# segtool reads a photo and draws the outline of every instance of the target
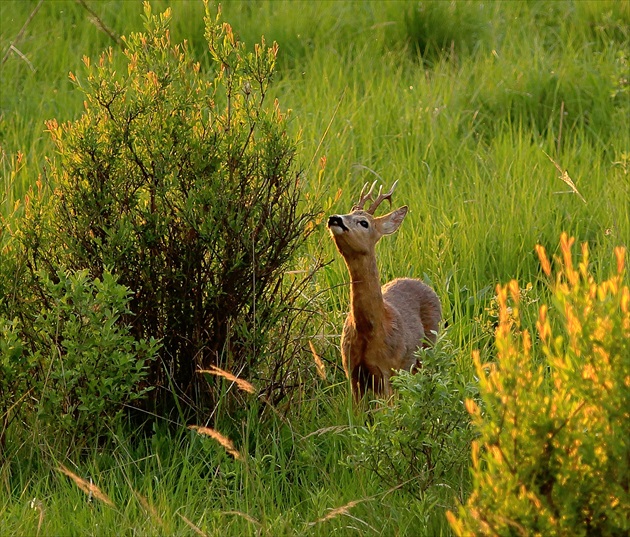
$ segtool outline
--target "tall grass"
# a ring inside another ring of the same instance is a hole
[[[139,440],[129,439],[129,431],[121,431],[106,445],[68,454],[50,437],[40,438],[30,456],[13,457],[2,465],[1,475],[0,512],[4,531],[14,535],[36,535],[41,514],[43,518],[41,535],[165,535],[192,534],[184,517],[210,535],[329,535],[334,532],[344,534],[417,534],[438,535],[447,528],[444,520],[426,506],[397,491],[382,487],[365,472],[356,472],[343,464],[352,446],[348,438],[347,407],[337,408],[330,404],[345,397],[327,392],[328,403],[312,406],[289,424],[283,419],[266,419],[263,425],[254,409],[241,426],[239,437],[244,460],[235,460],[211,439],[186,430],[174,433],[160,426],[153,436],[138,435]],[[94,485],[113,505],[106,503],[96,494],[90,494],[77,485],[77,481],[58,468],[62,465],[88,484]],[[332,510],[349,505],[347,509],[336,514]],[[363,421],[367,416],[355,415],[353,419]]]
[[[380,242],[378,251],[382,280],[407,275],[431,281],[442,300],[457,363],[468,371],[471,349],[486,346],[495,283],[513,278],[534,283],[532,301],[536,301],[539,270],[533,247],[539,242],[552,251],[562,229],[590,243],[595,273],[608,272],[613,244],[628,244],[630,236],[630,165],[628,56],[630,12],[627,2],[542,0],[526,2],[223,2],[224,17],[248,44],[264,36],[280,43],[280,59],[274,92],[284,108],[292,108],[293,128],[301,133],[304,193],[327,199],[329,212],[347,212],[363,183],[380,175],[385,183],[401,180],[393,203],[410,205],[411,211],[399,233]],[[220,426],[245,455],[244,461],[233,460],[214,440],[184,429],[177,434],[158,424],[154,435],[113,434],[112,444],[76,451],[51,437],[13,433],[7,437],[31,446],[31,457],[10,458],[19,445],[7,446],[0,468],[0,534],[194,534],[192,524],[208,535],[448,535],[442,503],[423,502],[384,487],[368,473],[344,464],[352,445],[346,429],[370,418],[352,407],[339,366],[338,338],[348,302],[347,276],[322,223],[310,246],[333,261],[316,276],[313,290],[325,322],[312,340],[327,366],[327,378],[290,408],[262,409],[255,406]],[[47,119],[73,120],[82,112],[82,96],[69,84],[68,71],[80,72],[82,55],[94,57],[106,46],[117,46],[78,2],[45,0],[18,42],[1,69],[0,122],[0,203],[5,217],[42,172],[53,149],[42,122]],[[173,39],[188,39],[202,63],[208,61],[204,47],[201,1],[173,1]],[[88,3],[104,24],[119,36],[141,28],[141,3],[110,0]],[[3,56],[38,1],[0,1],[0,52]],[[61,464],[102,488],[114,502],[113,508],[88,498],[70,478],[54,470]],[[568,173],[585,202],[566,185],[549,157]],[[170,2],[153,1],[154,11],[163,10]],[[324,155],[328,164],[320,176],[318,165]]]

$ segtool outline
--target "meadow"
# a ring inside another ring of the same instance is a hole
[[[291,115],[290,127],[298,136],[303,195],[318,199],[329,213],[348,213],[363,184],[379,178],[386,185],[399,181],[393,204],[409,204],[410,212],[399,232],[379,244],[378,257],[382,281],[399,276],[419,277],[432,284],[442,301],[446,323],[444,348],[459,374],[473,380],[472,351],[492,357],[495,285],[517,278],[524,289],[524,323],[531,322],[546,292],[535,248],[539,243],[554,255],[562,231],[589,243],[591,268],[596,275],[607,274],[614,265],[613,247],[630,243],[630,83],[629,78],[630,4],[614,0],[489,2],[223,1],[223,17],[249,47],[264,37],[279,44],[277,74],[270,92]],[[358,444],[351,431],[369,425],[378,407],[355,408],[340,365],[339,336],[349,301],[346,269],[329,238],[323,217],[294,270],[304,270],[309,258],[321,257],[328,262],[314,277],[308,292],[317,297],[318,319],[303,343],[308,358],[309,340],[327,368],[324,380],[305,370],[306,387],[271,411],[254,404],[220,423],[247,456],[236,461],[212,440],[156,419],[151,434],[126,428],[112,432],[104,444],[76,446],[48,431],[10,436],[0,456],[0,535],[452,535],[443,513],[467,497],[467,472],[457,477],[459,489],[436,487],[422,494],[384,482],[366,467],[351,463]],[[127,1],[8,0],[0,3],[1,94],[0,99],[0,214],[8,216],[45,169],[55,150],[43,122],[73,120],[81,116],[83,96],[71,83],[68,72],[81,72],[83,55],[96,58],[105,47],[118,47],[113,37],[142,29],[142,3]],[[201,1],[152,1],[154,13],[173,7],[171,30],[175,43],[187,39],[200,62],[207,62]],[[83,491],[61,466],[107,493],[111,505]]]

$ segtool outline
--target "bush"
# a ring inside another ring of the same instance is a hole
[[[573,268],[571,246],[574,241],[563,234],[561,241],[562,258],[556,260],[560,270],[551,288],[554,307],[541,306],[537,325],[539,341],[534,344],[531,334],[520,326],[518,285],[515,281],[499,289],[500,319],[496,334],[497,363],[482,364],[476,354],[475,363],[479,377],[482,405],[467,403],[480,437],[472,445],[473,492],[457,516],[449,512],[449,520],[457,535],[626,535],[629,528],[630,437],[627,430],[630,414],[630,291],[624,280],[624,248],[616,248],[617,274],[598,284],[588,269],[588,245],[582,245],[582,259],[577,270]],[[545,273],[551,276],[551,266],[542,247],[537,247]]]
[[[109,49],[96,63],[85,57],[86,77],[69,76],[85,94],[85,110],[77,121],[61,124],[53,120],[47,124],[58,150],[58,160],[49,164],[52,187],[49,213],[40,224],[33,217],[25,234],[30,266],[44,268],[51,274],[60,269],[87,270],[93,278],[102,278],[107,266],[132,293],[130,306],[133,313],[122,316],[135,338],[157,338],[163,343],[158,360],[150,364],[149,384],[161,390],[154,391],[156,405],[173,410],[173,395],[199,409],[213,408],[213,387],[196,372],[215,364],[244,376],[266,378],[263,389],[283,384],[276,376],[283,368],[259,372],[261,349],[275,336],[279,321],[293,315],[300,280],[286,281],[285,270],[308,235],[312,214],[301,194],[301,178],[295,163],[297,140],[288,134],[288,119],[276,103],[269,107],[266,101],[275,66],[277,46],[257,45],[248,53],[229,25],[210,15],[206,5],[205,33],[212,62],[203,66],[191,57],[187,44],[172,45],[168,28],[170,9],[156,17],[145,2],[146,33],[133,33],[125,40],[124,59]]]
[[[103,273],[103,279],[90,280],[87,270],[76,273],[58,273],[54,281],[45,274],[41,275],[41,309],[34,318],[8,320],[0,315],[0,410],[3,422],[0,439],[13,419],[23,420],[30,411],[40,419],[41,423],[74,437],[97,435],[104,429],[113,427],[124,411],[125,406],[142,396],[150,387],[139,388],[147,375],[149,363],[154,357],[158,347],[155,341],[135,340],[129,333],[129,328],[119,322],[122,315],[129,314],[130,292],[107,271]]]
[[[10,321],[0,315],[0,447],[4,448],[6,431],[14,416],[19,414],[19,408],[28,395],[29,391],[28,385],[35,365],[28,360],[33,356],[28,356],[24,348],[24,344],[20,336],[18,323],[16,319]]]
[[[474,387],[457,369],[452,346],[442,336],[433,349],[419,351],[422,367],[413,374],[403,370],[391,379],[397,393],[395,405],[383,407],[376,412],[372,423],[356,431],[355,436],[358,444],[357,455],[351,458],[352,463],[368,467],[384,482],[392,487],[399,486],[421,498],[433,486],[460,488],[462,471],[467,467],[470,442],[472,438],[469,418],[463,402],[476,394]]]

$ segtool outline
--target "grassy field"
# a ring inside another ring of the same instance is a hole
[[[629,79],[630,3],[613,0],[498,2],[462,2],[237,2],[223,1],[224,18],[249,46],[264,36],[280,44],[278,72],[273,91],[283,107],[292,109],[292,128],[301,133],[300,156],[304,172],[305,194],[323,197],[332,212],[348,212],[363,183],[379,176],[387,184],[400,180],[394,203],[408,204],[411,211],[400,231],[378,245],[382,280],[407,275],[430,280],[442,300],[454,362],[470,376],[470,354],[477,347],[491,354],[491,301],[496,283],[515,278],[533,285],[526,296],[533,312],[544,293],[534,247],[538,242],[554,253],[562,230],[589,244],[595,273],[606,273],[613,264],[612,248],[630,243],[630,83]],[[13,447],[9,435],[7,455],[20,449],[20,458],[0,458],[0,535],[451,535],[443,514],[463,494],[434,492],[421,498],[386,486],[365,469],[346,463],[355,448],[350,429],[370,421],[369,413],[353,409],[339,364],[339,333],[348,304],[347,275],[322,223],[309,248],[332,262],[316,276],[313,294],[321,294],[322,322],[311,341],[329,365],[327,378],[297,403],[260,418],[256,405],[224,426],[247,456],[238,462],[211,441],[184,429],[177,433],[158,422],[151,437],[117,430],[108,445],[73,448],[63,439],[33,432],[27,444]],[[103,28],[118,36],[142,29],[140,1],[88,1],[91,14],[80,2],[45,0],[21,34],[21,30],[39,0],[3,0],[0,4],[1,93],[0,98],[0,208],[6,216],[42,172],[54,148],[44,128],[45,119],[74,120],[82,113],[82,95],[73,88],[67,73],[81,71],[83,54],[95,58],[106,46],[118,46]],[[201,62],[206,60],[201,1],[153,1],[154,12],[173,5],[173,40],[188,39]],[[58,469],[61,465],[99,486],[113,502],[86,501],[86,494]],[[317,163],[326,156],[326,170],[320,177]]]

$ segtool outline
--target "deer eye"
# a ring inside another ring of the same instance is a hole
[[[367,229],[369,226],[368,222],[365,220],[360,220],[359,223],[361,226]]]

